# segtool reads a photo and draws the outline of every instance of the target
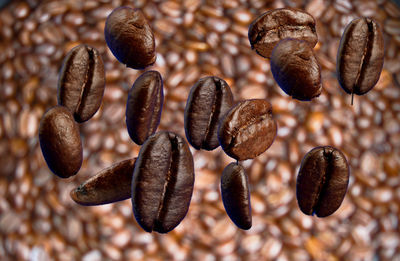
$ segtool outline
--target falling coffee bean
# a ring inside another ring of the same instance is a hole
[[[48,166],[53,173],[62,178],[67,178],[77,173],[82,165],[82,145],[80,137],[79,129],[71,113],[67,108],[60,106],[56,106],[45,113],[41,120],[39,128],[39,140],[41,149],[45,160]]]
[[[281,40],[287,38],[292,38],[307,41],[311,48],[315,46],[318,40],[316,31],[314,18],[309,14],[303,11],[291,8],[282,8],[269,11],[263,14],[253,21],[249,28],[248,37],[252,48],[260,55],[266,58],[270,58],[274,46]]]
[[[82,44],[72,49],[67,55],[63,62],[63,63],[58,83],[58,104],[66,107],[72,112],[74,117],[77,122],[83,122],[88,120],[96,113],[100,106],[102,101],[105,85],[105,75],[103,62],[99,53],[95,48]]]
[[[194,167],[193,158],[188,146],[184,139],[178,135],[171,132],[158,132],[148,138],[141,148],[135,166],[132,184],[132,202],[134,215],[138,223],[145,231],[149,232],[156,231],[160,233],[167,233],[176,227],[184,218],[188,210],[192,195],[194,183]]]
[[[231,220],[240,228],[246,230],[250,229],[252,225],[252,221],[250,200],[250,196],[248,183],[248,179],[243,167],[240,165],[235,163],[231,163],[224,169],[222,174],[221,181],[221,193],[224,206],[227,213]]]
[[[71,198],[77,203],[82,205],[89,206],[111,203],[131,198],[131,185],[134,167],[136,158],[132,159],[126,160],[117,163],[108,168],[104,169],[94,176],[86,181],[70,192]]]
[[[297,179],[296,191],[297,201],[302,212],[308,215],[313,215],[314,213],[319,217],[325,217],[330,215],[336,211],[340,206],[345,196],[349,180],[349,167],[345,156],[338,150],[329,146],[322,147],[316,147],[306,154],[302,161]]]
[[[268,149],[273,142],[277,132],[277,125],[272,116],[272,107],[268,101],[261,99],[254,99],[252,100],[246,100],[238,103],[227,113],[220,123],[218,131],[218,138],[221,146],[227,155],[237,160],[253,159]]]
[[[156,132],[158,126],[160,121],[164,98],[163,93],[163,82],[160,73],[156,71],[147,71],[140,76],[135,82],[129,92],[126,110],[126,123],[128,132],[132,140],[139,145],[143,144],[148,137]]]
[[[184,116],[184,126],[187,139],[192,146],[196,149],[212,150],[218,147],[219,143],[217,133],[218,123],[224,115],[231,107],[233,103],[233,96],[229,86],[223,79],[215,76],[209,76],[201,79],[192,87],[187,101]]]
[[[382,33],[377,23],[369,18],[359,18],[354,20],[346,27],[341,39],[337,55],[337,72],[338,80],[342,88],[349,94],[363,95],[372,89],[379,79],[382,70],[384,59],[384,45]]]
[[[293,39],[284,39],[277,44],[273,50],[270,63],[271,63],[271,71],[275,80],[284,92],[293,98],[304,101],[308,101],[320,95],[322,90],[320,66],[316,58],[312,49],[308,43],[304,41]]]
[[[155,63],[156,59],[154,35],[143,13],[138,9],[134,9],[125,6],[114,9],[107,19],[104,30],[106,42],[111,51],[118,61],[133,69],[142,69]]]

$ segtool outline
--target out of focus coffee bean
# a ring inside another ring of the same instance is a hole
[[[58,104],[66,107],[72,112],[74,117],[77,122],[83,122],[88,120],[96,113],[100,106],[102,101],[105,85],[105,75],[103,62],[99,52],[94,48],[83,44],[74,48],[69,52],[64,60],[61,71],[58,84]]]
[[[295,99],[306,101],[319,96],[322,90],[320,66],[310,45],[305,41],[293,39],[284,39],[277,44],[274,49],[271,56],[271,71],[276,81],[283,91]]]
[[[135,69],[142,69],[155,63],[156,59],[154,35],[143,13],[138,9],[134,9],[124,6],[114,9],[113,12],[107,18],[104,31],[106,42],[111,51],[117,59],[128,67]]]
[[[148,137],[156,132],[158,126],[160,121],[164,99],[163,92],[163,82],[160,73],[156,71],[147,71],[140,76],[135,82],[129,92],[126,110],[126,123],[128,132],[132,140],[139,145],[143,144]]]
[[[131,198],[131,187],[132,177],[136,159],[137,158],[126,160],[117,163],[101,171],[97,174],[89,179],[73,190],[71,191],[70,196],[76,203],[88,206],[106,204]]]
[[[248,183],[248,179],[243,167],[240,165],[235,163],[231,163],[224,169],[222,174],[221,181],[221,193],[224,206],[227,213],[231,220],[240,228],[245,230],[250,229],[252,225],[252,221],[250,200],[250,196]]]
[[[345,196],[349,180],[349,166],[345,157],[339,150],[329,146],[322,147],[316,147],[306,154],[302,161],[297,179],[296,191],[297,201],[302,212],[308,215],[316,214],[319,217],[325,217],[334,213],[340,206]]]
[[[79,130],[77,125],[75,122],[73,117],[68,109],[62,106],[56,106],[45,113],[41,121],[39,129],[39,136],[40,146],[45,160],[48,166],[53,173],[62,178],[67,178],[77,173],[82,165],[82,145]]]
[[[132,185],[132,201],[134,216],[141,227],[148,232],[156,231],[160,233],[167,233],[176,227],[184,218],[189,208],[194,185],[194,168],[193,157],[185,140],[178,135],[171,132],[158,132],[148,138],[141,148],[134,170]]]
[[[218,147],[219,143],[217,133],[218,123],[233,104],[233,96],[229,85],[221,78],[214,76],[209,76],[201,79],[192,87],[186,105],[184,117],[184,125],[187,139],[192,146],[197,149],[201,149],[212,150]]]
[[[316,31],[314,18],[309,14],[301,10],[289,8],[282,8],[269,11],[263,14],[253,21],[249,28],[248,37],[252,48],[260,55],[267,58],[270,58],[274,46],[281,40],[287,38],[292,38],[306,41],[310,46],[311,48],[315,46],[318,40]]]
[[[369,18],[359,18],[354,20],[346,27],[341,39],[337,56],[337,74],[338,80],[341,86],[347,93],[352,94],[363,95],[372,89],[379,79],[382,70],[384,58],[384,45],[382,33],[377,23]]]
[[[252,100],[246,100],[238,103],[227,113],[220,123],[218,131],[218,138],[221,146],[227,155],[238,160],[253,159],[268,149],[273,142],[277,132],[277,125],[272,116],[272,107],[268,101],[261,99],[254,99]]]

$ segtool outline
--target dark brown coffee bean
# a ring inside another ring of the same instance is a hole
[[[271,63],[271,71],[276,81],[282,90],[293,98],[304,101],[308,101],[320,95],[322,90],[320,66],[316,58],[312,49],[308,43],[304,41],[293,39],[284,39],[277,44],[273,50],[270,63]]]
[[[120,62],[133,69],[142,69],[155,63],[156,59],[154,35],[143,13],[138,9],[134,9],[124,6],[114,9],[107,19],[104,30],[106,42],[111,51],[118,60]]]
[[[117,163],[101,171],[97,174],[89,179],[73,190],[70,193],[71,198],[77,203],[82,205],[89,206],[111,203],[131,198],[131,185],[134,167],[136,158],[132,159],[126,160]]]
[[[218,138],[221,146],[227,155],[238,160],[252,159],[264,152],[270,147],[273,142],[277,132],[277,125],[272,116],[272,107],[268,101],[261,99],[255,99],[251,100],[246,100],[238,103],[227,113],[220,123],[218,131]]]
[[[250,200],[250,196],[248,183],[248,179],[243,167],[240,165],[235,163],[231,163],[224,169],[222,174],[221,181],[221,190],[222,200],[226,211],[231,220],[240,228],[246,230],[250,229],[252,225],[252,221]]]
[[[58,83],[58,104],[66,107],[72,112],[74,117],[77,122],[83,122],[88,120],[96,113],[100,106],[102,101],[105,85],[105,75],[103,62],[99,52],[94,48],[83,44],[73,48],[64,59]]]
[[[160,121],[164,98],[163,91],[163,82],[160,73],[156,71],[147,71],[140,76],[135,82],[129,92],[126,110],[126,123],[128,132],[132,140],[139,145],[143,144],[148,137],[156,132],[158,126]]]
[[[62,178],[67,178],[77,173],[82,165],[82,146],[80,136],[79,129],[70,112],[67,108],[60,106],[56,106],[45,113],[41,120],[39,128],[39,136],[40,146],[45,160],[48,166],[53,173]]]
[[[192,87],[186,105],[184,116],[184,125],[187,139],[192,146],[197,149],[213,150],[219,146],[218,135],[217,136],[218,123],[233,104],[233,96],[229,86],[223,79],[215,76],[209,76],[201,79]]]
[[[133,210],[136,220],[143,229],[148,232],[156,231],[160,233],[167,233],[176,227],[184,218],[189,208],[194,184],[194,167],[193,158],[188,146],[184,139],[178,135],[170,132],[158,132],[148,138],[141,148],[139,154],[134,171],[132,185],[132,200]]]
[[[315,20],[311,15],[301,10],[290,8],[283,8],[269,11],[263,14],[253,21],[249,28],[248,37],[252,48],[260,55],[267,58],[270,58],[274,46],[281,40],[287,38],[292,38],[306,41],[311,47],[314,47],[318,41],[315,25]]]
[[[373,88],[379,79],[382,70],[384,59],[384,45],[382,33],[377,23],[369,18],[359,18],[354,20],[346,27],[341,39],[337,55],[337,74],[338,80],[342,88],[349,94],[363,95]]]
[[[313,149],[305,155],[302,161],[297,179],[296,194],[299,206],[302,212],[308,215],[313,215],[314,213],[319,217],[325,217],[330,215],[336,211],[340,206],[345,196],[349,180],[349,167],[345,156],[338,150],[329,146],[325,146],[323,147],[317,147]]]

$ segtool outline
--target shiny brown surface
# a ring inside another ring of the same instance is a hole
[[[158,71],[147,71],[138,78],[133,85],[128,94],[126,109],[126,124],[129,135],[134,142],[139,145],[143,144],[148,137],[156,132],[157,129],[160,122],[164,99],[163,88],[163,82],[162,77]]]
[[[260,99],[252,99],[239,102],[229,110],[221,121],[218,131],[218,138],[222,148],[226,154],[235,159],[240,160],[253,159],[268,149],[275,139],[277,131],[277,124],[273,118],[271,105],[268,101]]]
[[[229,85],[221,78],[213,76],[209,76],[200,79],[191,89],[187,100],[184,115],[184,124],[187,141],[196,149],[212,150],[220,146],[218,139],[217,132],[219,123],[227,112],[233,105],[233,96]]]
[[[400,258],[398,225],[400,214],[399,174],[400,170],[400,94],[399,9],[393,1],[346,0],[336,1],[307,0],[249,1],[146,1],[70,0],[60,1],[14,0],[0,12],[0,259],[5,260],[161,260],[375,260],[395,260]],[[104,22],[111,11],[122,4],[142,9],[154,33],[157,44],[157,62],[149,69],[159,71],[163,75],[165,101],[159,129],[173,131],[184,137],[183,115],[190,88],[202,77],[215,75],[226,80],[237,100],[256,98],[270,100],[278,127],[277,137],[270,148],[255,159],[241,162],[249,178],[253,224],[251,229],[244,231],[237,228],[226,215],[220,195],[220,176],[224,168],[233,161],[219,147],[213,151],[193,151],[196,176],[191,204],[185,219],[172,231],[165,235],[144,232],[134,219],[130,200],[99,206],[86,207],[76,204],[69,196],[70,191],[99,171],[125,159],[137,157],[140,147],[132,142],[126,130],[125,113],[128,91],[142,72],[127,68],[116,60],[104,41]],[[45,111],[57,104],[57,81],[63,58],[72,48],[81,42],[97,48],[104,61],[107,82],[102,105],[92,119],[79,125],[83,147],[83,164],[79,173],[67,180],[52,175],[42,156],[38,140],[39,122]],[[282,92],[272,77],[269,62],[251,50],[247,34],[250,23],[264,12],[289,5],[306,11],[315,17],[319,41],[314,51],[321,64],[323,90],[320,96],[310,102],[296,101]],[[354,97],[354,105],[350,105],[350,97],[341,88],[335,75],[337,51],[342,33],[349,22],[360,16],[372,17],[382,28],[385,45],[385,62],[379,82],[367,95]],[[332,215],[326,218],[304,215],[298,207],[295,192],[298,169],[305,154],[313,148],[329,144],[342,151],[347,158],[352,171],[347,193],[341,207]]]
[[[134,170],[132,182],[132,204],[133,212],[138,223],[145,231],[149,232],[156,231],[160,233],[168,233],[178,225],[183,219],[188,211],[193,191],[194,177],[194,167],[192,155],[185,140],[178,135],[170,132],[158,132],[148,138],[141,148]]]
[[[107,44],[111,51],[117,59],[128,67],[135,69],[142,69],[153,64],[156,60],[154,36],[152,30],[143,14],[139,9],[131,8],[127,6],[123,6],[115,9],[113,11],[107,18],[104,30],[105,38]]]
[[[296,195],[299,206],[303,213],[310,215],[316,214],[319,217],[325,217],[334,213],[340,206],[345,196],[349,181],[350,170],[348,166],[348,163],[343,153],[334,148],[329,146],[319,147],[313,149],[304,156],[300,168],[297,178],[296,187]]]
[[[71,50],[66,56],[62,65],[59,77],[57,94],[58,104],[67,107],[73,114],[76,121],[81,123],[90,119],[97,111],[101,104],[104,92],[105,84],[105,75],[103,61],[98,51],[92,47],[85,45],[78,45]]]
[[[250,199],[250,193],[249,189],[248,178],[243,167],[236,163],[231,163],[225,167],[222,173],[221,178],[221,195],[225,210],[230,218],[235,224],[239,228],[246,230],[250,229],[252,225],[252,221]]]
[[[283,8],[281,9],[274,9],[263,14],[253,21],[249,27],[248,37],[252,48],[260,55],[267,58],[270,58],[273,49],[280,40],[287,38],[302,40],[307,41],[312,48],[317,44],[318,38],[316,31],[314,18],[311,15],[304,11],[291,8]]]
[[[347,93],[352,94],[363,95],[372,89],[379,79],[383,67],[384,59],[384,47],[383,36],[379,25],[373,20],[366,18],[359,18],[351,21],[343,33],[341,41],[339,46],[337,58],[337,70],[338,80],[341,86]]]
[[[42,117],[39,128],[39,137],[40,145],[44,159],[45,159],[48,166],[54,174],[62,178],[67,178],[76,174],[79,170],[82,164],[82,145],[77,124],[75,122],[73,117],[67,108],[60,106],[56,106],[46,112]]]
[[[78,204],[88,206],[98,205],[111,203],[131,198],[131,185],[132,179],[136,158],[122,161],[114,164],[108,168],[101,171],[71,191],[70,194],[71,198]]]
[[[287,94],[293,98],[303,101],[308,101],[319,96],[322,92],[321,71],[319,63],[312,49],[307,42],[294,39],[284,39],[277,44],[273,50],[270,62],[271,62],[271,71],[280,88]]]

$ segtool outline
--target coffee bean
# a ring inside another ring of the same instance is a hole
[[[277,125],[275,121],[272,117],[272,107],[268,101],[261,99],[254,99],[250,100],[246,100],[238,103],[226,114],[219,125],[218,134],[218,138],[221,146],[227,155],[238,160],[253,159],[268,149],[273,142],[277,132]]]
[[[136,158],[132,159],[126,160],[117,163],[101,171],[97,174],[89,179],[73,190],[71,191],[70,196],[76,203],[87,206],[106,204],[131,198],[131,184]]]
[[[349,167],[345,156],[338,150],[329,146],[322,147],[317,147],[313,149],[305,155],[302,161],[297,179],[296,194],[299,206],[302,212],[308,215],[313,215],[314,213],[319,217],[325,217],[330,215],[336,211],[340,206],[344,198],[348,186],[349,178]]]
[[[160,233],[167,233],[176,227],[184,218],[188,210],[193,190],[194,182],[194,167],[193,158],[188,146],[184,139],[178,135],[171,132],[158,132],[148,138],[141,148],[139,154],[134,171],[132,185],[132,201],[134,216],[141,227],[148,232],[156,231]]]
[[[269,11],[263,14],[253,21],[249,28],[248,37],[252,48],[260,55],[266,58],[270,58],[274,46],[281,40],[287,38],[292,38],[307,41],[311,48],[315,46],[318,40],[316,31],[314,18],[309,14],[301,10],[290,8],[282,8]]]
[[[78,127],[74,120],[74,119],[70,112],[67,108],[60,106],[56,106],[46,112],[41,120],[39,128],[39,136],[40,146],[45,160],[48,166],[53,173],[62,178],[67,178],[77,173],[82,165],[82,146]]]
[[[118,61],[133,69],[142,69],[155,63],[156,59],[154,35],[143,13],[138,9],[134,9],[124,6],[114,9],[112,12],[107,18],[104,31],[106,42],[111,51]]]
[[[247,230],[251,228],[252,224],[251,208],[250,201],[250,196],[248,183],[248,179],[243,167],[235,163],[231,163],[224,169],[222,174],[221,181],[221,190],[222,200],[226,211],[231,220],[236,224],[239,228]]]
[[[148,137],[156,132],[158,126],[160,121],[164,98],[163,93],[163,82],[160,73],[156,71],[147,71],[140,76],[135,82],[129,92],[126,110],[126,123],[128,132],[132,140],[139,145],[143,144]]]
[[[379,79],[382,70],[384,59],[384,45],[382,33],[377,23],[369,18],[359,18],[354,20],[346,27],[341,39],[337,55],[337,74],[338,80],[342,88],[349,94],[363,95],[372,89]]]
[[[95,48],[82,44],[73,48],[64,59],[58,83],[58,104],[66,107],[72,112],[74,117],[77,122],[84,122],[91,118],[97,111],[101,104],[105,86],[105,75],[103,62],[99,53]]]
[[[201,79],[192,87],[186,105],[184,116],[184,126],[187,139],[192,146],[196,149],[201,149],[212,150],[218,147],[219,143],[217,133],[218,123],[233,104],[233,96],[229,86],[223,79],[215,76],[209,76]]]
[[[282,90],[293,98],[304,101],[308,101],[320,95],[322,90],[320,66],[316,58],[312,49],[308,43],[304,41],[293,39],[284,39],[277,44],[273,50],[270,63],[271,63],[271,71],[274,78]]]

